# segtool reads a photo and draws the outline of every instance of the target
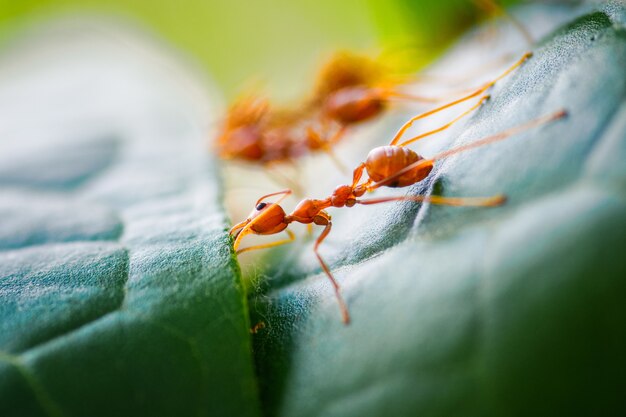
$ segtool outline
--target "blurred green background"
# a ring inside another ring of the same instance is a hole
[[[339,48],[353,49],[371,53],[390,52],[402,57],[416,68],[431,59],[456,35],[486,13],[472,0],[306,0],[298,1],[284,0],[248,1],[214,0],[207,1],[141,0],[0,0],[0,40],[5,41],[21,28],[36,25],[50,18],[71,16],[77,19],[106,16],[136,23],[147,28],[186,53],[212,76],[227,96],[231,97],[250,82],[261,82],[274,96],[291,97],[300,94],[318,67],[320,59]]]

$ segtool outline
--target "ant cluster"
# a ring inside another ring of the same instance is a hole
[[[411,100],[434,103],[438,99],[411,95],[402,92],[401,81],[386,75],[388,71],[380,61],[349,52],[338,52],[321,69],[311,94],[301,103],[282,108],[271,105],[268,99],[255,96],[246,96],[239,99],[230,106],[220,134],[215,143],[219,156],[224,159],[231,159],[261,165],[265,167],[275,164],[294,161],[310,153],[327,152],[340,167],[332,152],[333,147],[341,140],[352,127],[373,119],[383,114],[392,100]]]
[[[289,189],[265,195],[258,199],[253,210],[247,218],[231,228],[229,234],[234,237],[234,249],[237,254],[253,250],[274,247],[294,241],[295,235],[288,228],[293,223],[321,226],[322,231],[315,241],[313,250],[321,267],[333,286],[343,321],[347,325],[351,319],[339,286],[330,269],[319,253],[319,247],[331,231],[332,223],[328,208],[350,208],[359,205],[370,205],[396,201],[406,201],[455,206],[496,207],[507,201],[504,195],[484,197],[449,197],[426,195],[371,198],[363,198],[366,194],[382,187],[400,188],[410,186],[427,179],[437,161],[473,149],[503,140],[515,134],[564,117],[567,112],[560,110],[466,145],[453,148],[430,157],[421,156],[407,146],[419,140],[444,130],[480,107],[489,97],[488,90],[532,57],[529,51],[497,77],[468,92],[461,97],[410,118],[398,131],[388,145],[375,147],[353,171],[351,183],[337,186],[325,199],[303,198],[291,213],[287,214],[280,203],[294,192]],[[344,53],[338,55],[321,69],[312,95],[303,105],[290,109],[272,109],[268,100],[250,97],[238,101],[231,106],[217,141],[217,148],[222,158],[233,158],[263,164],[293,160],[309,152],[323,151],[330,153],[332,148],[353,126],[382,114],[393,99],[399,98],[428,102],[435,99],[404,94],[398,82],[385,77],[381,67],[373,60],[351,54]],[[406,132],[416,121],[471,100],[477,100],[471,107],[446,124],[408,139],[403,139]],[[285,231],[287,239],[241,248],[242,239],[248,235],[274,235]],[[278,196],[272,203],[266,199]]]

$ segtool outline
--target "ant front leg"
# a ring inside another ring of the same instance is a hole
[[[350,317],[348,309],[344,300],[341,294],[340,287],[338,283],[332,274],[329,268],[319,253],[318,249],[320,245],[330,232],[332,224],[330,217],[326,212],[322,211],[314,219],[315,224],[326,227],[325,228],[317,239],[314,245],[314,252],[323,270],[331,282],[334,289],[341,313],[343,323],[347,325],[350,323]]]
[[[366,165],[365,163],[362,163],[354,169],[353,173],[353,177],[352,188],[356,187],[356,186],[362,177],[364,169],[365,169]]]
[[[267,194],[259,198],[255,204],[255,211],[245,220],[237,224],[230,229],[229,234],[231,236],[235,235],[235,240],[233,246],[234,250],[237,252],[243,238],[249,234],[260,234],[252,227],[261,223],[268,218],[268,213],[276,214],[275,209],[267,210],[263,210],[268,206],[276,208],[283,213],[283,219],[278,218],[280,221],[284,221],[284,213],[279,204],[293,192],[289,189]],[[278,195],[282,196],[274,203],[269,205],[263,202],[263,199]]]

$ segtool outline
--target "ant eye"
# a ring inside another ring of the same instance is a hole
[[[260,203],[256,206],[256,210],[259,211],[265,208],[268,205],[265,203]]]

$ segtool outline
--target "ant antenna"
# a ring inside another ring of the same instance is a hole
[[[527,52],[516,62],[504,72],[496,78],[486,83],[481,87],[472,93],[463,97],[441,106],[413,117],[410,119],[401,127],[392,140],[389,145],[391,146],[396,145],[408,128],[412,126],[414,122],[466,101],[478,96],[486,91],[500,80],[505,77],[518,67],[520,66],[528,59],[532,56],[532,52]],[[462,116],[466,115],[469,112],[465,112]],[[470,111],[474,109],[473,107]],[[412,141],[411,139],[408,143]]]
[[[519,133],[523,131],[564,117],[568,114],[566,110],[562,109],[554,113],[530,121],[524,124],[516,126],[496,134],[466,145],[462,145],[457,147],[440,153],[428,159],[422,159],[405,167],[397,172],[381,181],[373,184],[368,188],[371,190],[376,189],[389,183],[406,173],[419,167],[433,164],[435,161],[447,158],[456,154],[487,145],[496,142],[501,141],[511,136]]]

